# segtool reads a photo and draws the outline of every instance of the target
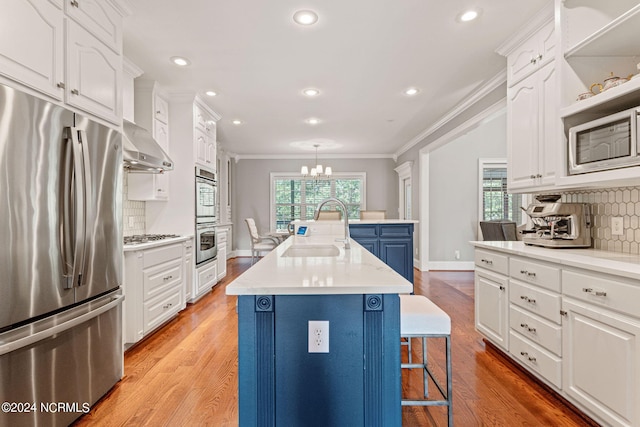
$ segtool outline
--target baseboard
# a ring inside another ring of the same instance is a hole
[[[234,257],[251,257],[251,250],[240,250],[238,249],[234,251]]]
[[[465,271],[474,270],[475,265],[473,261],[430,261],[428,264],[428,270],[434,270],[457,271]]]

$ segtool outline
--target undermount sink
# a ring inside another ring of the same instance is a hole
[[[334,245],[292,245],[281,255],[284,257],[334,257],[339,256],[340,252],[339,248]]]

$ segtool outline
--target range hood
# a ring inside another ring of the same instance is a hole
[[[123,159],[125,168],[134,171],[152,173],[160,173],[174,169],[173,162],[160,146],[154,139],[149,131],[127,120],[123,120]]]

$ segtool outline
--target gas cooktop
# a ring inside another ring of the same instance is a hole
[[[127,245],[139,244],[144,243],[172,238],[182,237],[176,234],[143,234],[141,235],[133,235],[124,237],[124,244]]]

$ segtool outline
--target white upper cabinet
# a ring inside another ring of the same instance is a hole
[[[217,145],[216,138],[216,123],[220,117],[211,112],[207,111],[206,107],[196,100],[194,107],[194,141],[195,163],[215,172],[216,170],[216,149]]]
[[[65,100],[69,104],[118,124],[121,118],[120,105],[122,74],[122,61],[121,57],[108,48],[97,38],[73,21],[67,21],[67,72],[68,80]]]
[[[510,190],[539,190],[546,187],[553,187],[555,180],[555,175],[559,138],[558,129],[559,121],[557,103],[557,75],[553,61],[508,90],[508,113],[507,129],[508,151],[508,186]]]
[[[0,74],[55,99],[119,125],[121,120],[122,38],[122,15],[106,0],[70,0],[63,2],[51,0],[8,0],[3,3],[3,10],[0,16],[0,26],[7,37],[0,38]]]
[[[551,21],[546,24],[530,38],[524,42],[512,53],[508,55],[507,62],[508,77],[509,86],[511,86],[545,65],[554,59],[556,43],[554,27],[554,22]]]
[[[64,72],[62,59],[64,54],[63,29],[63,11],[49,1],[41,0],[9,0],[3,3],[3,10],[0,14],[0,27],[4,36],[0,38],[0,73],[23,84],[59,100],[63,100]]]
[[[122,17],[111,7],[103,0],[67,0],[64,2],[67,15],[72,18],[99,39],[103,43],[115,52],[120,55],[122,47]]]

